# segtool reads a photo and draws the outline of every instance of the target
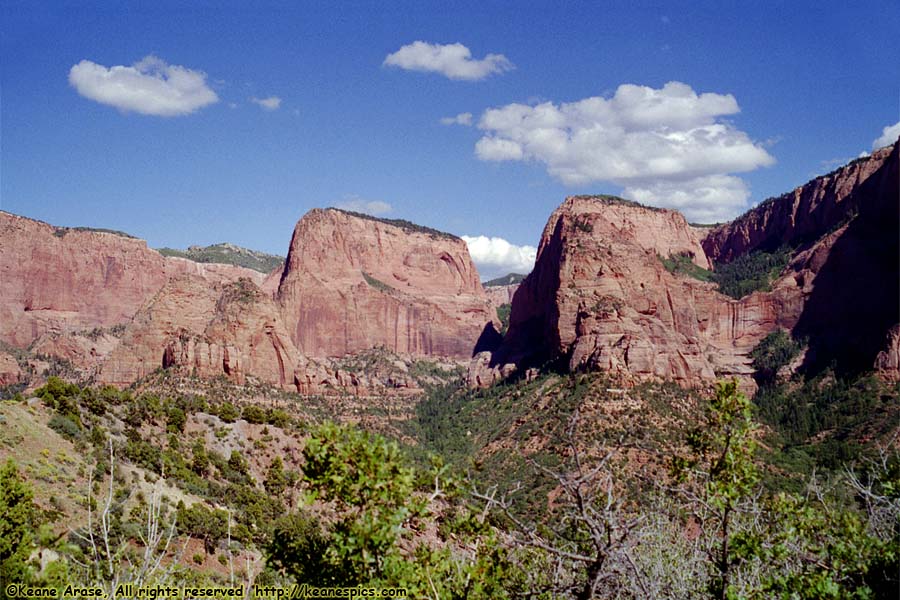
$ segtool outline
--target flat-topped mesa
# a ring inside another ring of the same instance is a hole
[[[584,368],[606,370],[629,380],[649,378],[674,380],[687,386],[710,382],[719,374],[749,375],[747,353],[763,336],[777,326],[774,309],[767,300],[752,296],[742,303],[715,292],[713,284],[671,274],[660,259],[677,255],[689,257],[700,268],[710,267],[694,230],[679,212],[641,206],[615,197],[570,197],[552,214],[542,235],[534,270],[521,284],[512,302],[509,332],[492,357],[480,356],[472,364],[469,379],[471,385],[486,385],[510,373],[514,364],[520,369],[560,361],[569,371]]]
[[[817,239],[857,214],[863,200],[892,195],[891,191],[897,187],[896,177],[890,176],[890,162],[896,162],[900,146],[899,142],[877,150],[870,155],[855,160],[826,175],[814,179],[788,193],[764,201],[733,221],[709,229],[702,242],[706,254],[715,262],[729,262],[737,257],[755,250],[773,250],[783,245],[794,246]]]
[[[340,356],[380,346],[400,354],[469,357],[483,327],[493,316],[465,242],[457,237],[400,221],[383,220],[335,209],[316,209],[306,214],[296,225],[277,295],[288,331],[300,352],[309,356]]]
[[[63,228],[0,211],[0,341],[24,348],[43,334],[114,326],[129,321],[143,303],[159,291],[169,278],[178,274],[191,273],[212,281],[226,281],[246,277],[262,282],[263,274],[231,265],[201,264],[182,259],[164,257],[148,247],[145,241],[117,232],[79,228]]]

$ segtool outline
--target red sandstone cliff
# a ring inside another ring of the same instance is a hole
[[[484,325],[494,317],[464,242],[453,236],[400,223],[374,219],[333,209],[317,210],[306,214],[296,225],[277,296],[290,335],[300,352],[308,356],[341,356],[379,346],[399,354],[468,357]]]
[[[710,267],[694,232],[680,213],[641,206],[606,197],[570,197],[553,213],[541,237],[535,269],[521,284],[513,300],[509,332],[492,360],[494,376],[484,373],[484,366],[469,373],[483,384],[499,377],[504,364],[528,366],[564,359],[567,369],[597,368],[629,378],[665,378],[692,385],[712,380],[719,374],[749,374],[747,352],[776,325],[778,309],[769,300],[755,296],[738,303],[713,291],[713,285],[668,273],[658,258],[687,253],[699,267]]]
[[[245,276],[262,283],[262,274],[232,265],[202,264],[179,258],[167,258],[148,248],[145,241],[109,232],[89,231],[54,227],[45,223],[0,211],[0,341],[24,348],[44,334],[76,331],[125,323],[132,318],[140,306],[160,290],[170,277],[180,274],[194,274],[212,281],[226,281]]]
[[[504,304],[510,304],[520,283],[506,285],[484,287],[485,293],[490,303],[495,309]]]
[[[900,300],[898,296],[900,201],[899,142],[780,197],[766,201],[735,221],[705,232],[689,226],[679,213],[604,198],[570,197],[552,215],[542,235],[535,269],[521,284],[513,300],[509,332],[494,352],[477,356],[469,370],[470,385],[487,385],[523,367],[563,361],[568,369],[596,368],[633,378],[663,378],[694,385],[724,375],[739,375],[751,387],[749,351],[767,334],[780,327],[808,340],[805,368],[816,369],[835,364],[838,372],[859,372],[877,367],[888,377],[896,377]],[[715,285],[668,273],[657,257],[688,253],[696,264],[708,268],[711,260],[727,261],[750,251],[777,248],[785,243],[794,249],[793,259],[768,292],[755,292],[737,301],[717,293]]]
[[[767,201],[732,222],[713,229],[702,242],[707,253],[714,261],[725,262],[750,251],[770,249],[783,245],[795,248],[796,255],[785,276],[794,279],[803,292],[793,332],[797,337],[806,338],[809,348],[803,368],[815,371],[834,365],[838,373],[853,374],[870,370],[875,366],[889,377],[897,340],[887,334],[900,320],[900,147],[899,141],[892,146],[882,148],[827,175],[815,179],[787,194]]]
[[[283,327],[275,304],[257,285],[248,279],[225,283],[213,283],[197,276],[183,275],[172,279],[139,310],[120,342],[103,364],[98,377],[99,382],[121,385],[130,384],[160,368],[183,367],[201,377],[225,376],[239,384],[249,375],[287,389],[296,389],[293,371],[301,358]]]

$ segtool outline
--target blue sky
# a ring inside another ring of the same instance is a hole
[[[473,238],[472,250],[484,276],[523,267],[551,211],[569,194],[618,193],[649,203],[680,208],[691,220],[716,221],[732,217],[768,196],[780,194],[864,152],[900,119],[900,10],[897,0],[878,2],[495,3],[181,2],[52,2],[0,0],[0,209],[58,224],[117,228],[147,239],[152,247],[229,242],[284,255],[296,220],[313,207],[344,205],[416,222]]]

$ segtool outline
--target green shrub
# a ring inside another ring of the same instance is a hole
[[[247,405],[242,412],[242,418],[250,423],[257,424],[261,424],[267,422],[267,415],[264,409],[255,405]]]
[[[396,291],[393,287],[373,277],[366,272],[362,272],[363,277],[368,284],[373,288],[384,293],[390,293]]]
[[[705,269],[694,264],[692,254],[683,252],[677,254],[671,255],[667,258],[660,256],[658,257],[667,271],[676,275],[686,275],[702,281],[712,281],[714,277],[713,273]]]
[[[24,583],[30,580],[29,556],[34,548],[34,535],[40,522],[40,513],[38,507],[32,502],[33,492],[29,484],[20,477],[14,462],[10,459],[0,469],[0,580],[4,587],[10,582]]]
[[[506,334],[508,330],[510,317],[511,313],[511,303],[504,303],[497,307],[497,312],[498,318],[501,322],[501,326],[500,333],[504,335]]]
[[[79,423],[75,422],[71,416],[64,416],[60,414],[54,414],[48,423],[49,427],[64,437],[72,441],[80,439],[82,435],[82,431]]]
[[[280,409],[273,409],[275,408],[267,410],[267,423],[280,428],[284,429],[290,424],[291,418],[289,414],[285,411]]]
[[[223,421],[227,423],[234,423],[240,416],[239,410],[231,402],[226,402],[218,407],[218,417]]]
[[[175,407],[171,407],[168,412],[167,417],[167,430],[172,433],[183,433],[186,423],[186,417],[185,413],[181,408]]]
[[[777,372],[799,354],[802,348],[800,344],[792,339],[788,332],[781,330],[768,334],[752,351],[750,355],[753,360],[753,366],[757,373],[757,380],[763,385],[771,383],[775,379]]]

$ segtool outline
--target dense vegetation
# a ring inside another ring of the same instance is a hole
[[[659,256],[659,259],[667,271],[676,275],[683,275],[695,278],[701,281],[713,281],[715,277],[714,273],[695,264],[690,254],[686,253],[680,253],[665,257]]]
[[[803,340],[794,340],[787,332],[777,331],[764,338],[751,353],[759,389],[753,399],[760,420],[772,429],[768,441],[773,450],[769,457],[774,464],[790,472],[808,472],[813,468],[837,471],[846,464],[860,459],[870,452],[860,441],[864,439],[885,439],[900,423],[900,386],[888,384],[873,376],[842,378],[827,370],[807,379],[800,370],[793,372],[785,368],[803,351]]]
[[[280,410],[247,403],[242,407],[194,396],[170,398],[75,386],[53,378],[37,393],[93,462],[83,502],[97,513],[89,526],[83,521],[61,538],[47,533],[59,516],[35,506],[30,485],[11,462],[0,470],[0,569],[5,580],[55,587],[68,583],[99,586],[109,593],[113,581],[168,585],[209,582],[406,588],[410,597],[461,598],[896,598],[900,551],[900,460],[890,452],[826,482],[810,478],[818,493],[798,496],[764,489],[751,404],[728,382],[692,408],[684,406],[691,393],[662,386],[637,389],[626,397],[609,380],[589,375],[547,376],[470,395],[457,388],[434,388],[418,419],[419,459],[410,463],[398,443],[349,425],[299,423]],[[267,446],[221,454],[190,430],[189,422],[209,420],[212,437],[230,436],[228,422],[240,417],[269,431],[300,434],[305,438],[298,469],[277,454],[262,468],[258,457]],[[124,468],[126,463],[143,467],[154,491],[132,497],[136,482]],[[197,498],[191,502],[166,503],[160,485],[164,478]],[[193,556],[161,569],[179,554],[183,536],[203,542]],[[264,568],[248,571],[236,555],[254,549],[263,553]],[[30,559],[35,548],[53,548],[60,556],[42,569]],[[636,469],[654,448],[661,471]],[[652,438],[665,417],[682,424],[667,430],[669,437]],[[596,417],[604,410],[617,410],[623,421],[614,425]],[[538,482],[543,498],[518,499]],[[505,446],[503,432],[511,433],[516,446]],[[440,447],[447,460],[426,450]],[[519,470],[507,468],[518,456]],[[632,493],[637,478],[642,493]]]
[[[722,293],[734,298],[739,299],[754,291],[768,291],[772,282],[787,265],[794,251],[786,245],[774,251],[757,250],[741,256],[728,263],[715,265],[714,279]]]
[[[227,243],[222,243],[204,247],[192,246],[185,250],[166,248],[161,248],[157,250],[165,256],[185,258],[200,263],[208,263],[229,264],[247,268],[268,274],[275,269],[283,267],[285,261],[284,257],[269,254],[240,247]]]
[[[505,335],[508,330],[509,326],[511,311],[511,303],[504,303],[497,307],[497,315],[499,320],[501,324],[501,328],[499,333]]]
[[[728,263],[716,263],[714,271],[709,271],[694,264],[689,254],[681,253],[659,259],[668,271],[674,274],[688,276],[703,281],[710,281],[716,283],[720,292],[738,300],[755,291],[769,291],[771,283],[777,278],[789,262],[793,254],[793,250],[785,246],[773,251],[757,250],[741,256]]]

